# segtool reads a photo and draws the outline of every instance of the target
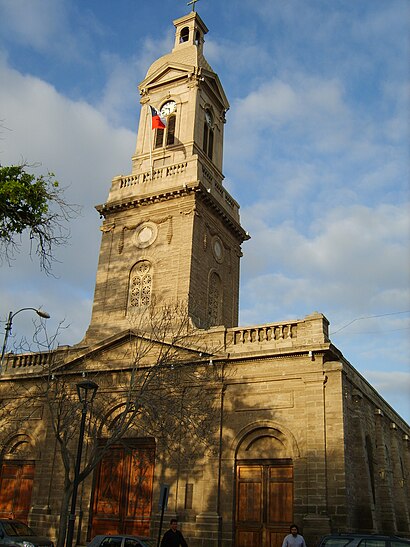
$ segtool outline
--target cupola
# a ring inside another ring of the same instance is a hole
[[[190,14],[173,21],[176,30],[175,37],[175,45],[173,51],[174,52],[182,48],[193,45],[197,47],[202,54],[203,48],[204,36],[208,31],[206,26],[196,12],[191,12]]]

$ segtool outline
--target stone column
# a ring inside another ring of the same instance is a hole
[[[326,469],[328,513],[331,521],[331,530],[347,530],[347,511],[346,502],[347,496],[345,451],[344,404],[345,400],[343,383],[344,379],[343,364],[339,361],[325,363],[324,388],[323,392],[324,402],[325,437],[326,449]]]
[[[363,393],[357,389],[353,389],[350,404],[347,408],[349,422],[349,433],[347,439],[349,446],[350,457],[346,466],[352,498],[349,507],[349,521],[351,529],[375,531],[376,516],[372,485],[373,478],[370,474],[373,467],[373,461],[369,461],[372,457],[373,451],[366,436],[365,427],[365,416],[366,408],[363,399]]]
[[[217,511],[218,477],[216,470],[218,469],[218,458],[209,459],[209,464],[205,470],[201,487],[202,493],[202,511],[196,517],[196,534],[201,537],[204,545],[217,546],[220,526],[220,517]]]
[[[391,437],[391,456],[393,471],[393,480],[394,504],[398,534],[402,534],[405,535],[410,529],[410,520],[408,500],[406,494],[405,476],[404,471],[405,462],[403,461],[404,455],[400,445],[400,438],[403,434],[398,428],[396,424],[392,422],[390,425]]]
[[[385,436],[385,427],[386,423],[382,409],[375,409],[376,454],[376,508],[378,521],[377,523],[379,532],[394,534],[397,532],[397,528],[393,503],[392,480],[392,471],[391,462],[387,450],[387,442]]]
[[[306,502],[307,512],[303,518],[303,533],[309,543],[315,542],[323,535],[330,532],[330,521],[327,508],[326,445],[323,385],[324,375],[321,371],[313,372],[304,376],[305,387],[306,437],[306,469],[307,497]]]

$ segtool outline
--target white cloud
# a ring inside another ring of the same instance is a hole
[[[304,306],[307,313],[311,311],[308,306],[321,307],[320,311],[342,308],[353,314],[387,309],[400,310],[407,305],[410,310],[410,292],[408,284],[410,277],[410,264],[408,250],[408,237],[410,226],[407,203],[400,206],[380,205],[374,208],[359,206],[335,208],[327,211],[310,225],[297,229],[291,221],[269,225],[271,208],[269,203],[246,211],[245,222],[252,235],[252,240],[245,245],[245,257],[243,263],[243,294],[247,295],[245,307],[252,306],[254,316],[265,316],[269,309],[277,309],[289,315]]]
[[[4,60],[0,64],[0,78],[8,82],[8,86],[2,86],[0,90],[0,116],[9,131],[4,132],[0,156],[3,163],[19,162],[22,158],[30,163],[40,162],[44,170],[53,170],[63,186],[71,185],[70,198],[89,206],[104,199],[108,191],[107,176],[119,174],[124,165],[129,165],[135,139],[135,133],[122,129],[113,129],[102,115],[93,107],[82,101],[72,101],[59,94],[53,87],[37,78],[22,75],[7,66]]]
[[[393,370],[388,372],[376,371],[370,371],[366,371],[367,377],[370,378],[377,390],[378,389],[382,389],[386,392],[390,392],[394,393],[401,392],[406,394],[410,393],[410,372],[407,373]]]
[[[364,371],[364,375],[374,388],[381,393],[383,397],[387,399],[401,415],[406,416],[410,411],[410,400],[409,396],[410,390],[410,372],[396,371],[398,370],[383,371],[368,370]]]
[[[65,4],[65,0],[31,0],[28,2],[25,0],[0,0],[0,10],[2,13],[2,18],[7,21],[7,27],[9,35],[15,40],[40,50],[44,50],[50,46],[50,41],[58,36],[63,31],[66,13]]]
[[[274,165],[278,167],[288,160],[292,162],[293,168],[298,170],[298,162],[305,164],[312,161],[317,154],[337,155],[338,158],[357,146],[355,141],[361,138],[353,135],[354,122],[352,112],[344,101],[342,85],[336,79],[315,78],[300,73],[289,75],[288,80],[274,78],[261,84],[256,90],[252,91],[245,97],[234,101],[229,116],[229,127],[227,131],[226,159],[235,172],[244,173],[250,167],[245,165],[253,158],[255,166],[260,170],[268,171]],[[266,180],[259,183],[266,184]]]
[[[30,260],[26,248],[10,267],[3,265],[0,270],[1,281],[0,298],[3,310],[9,308],[14,310],[29,305],[37,306],[44,305],[52,316],[50,323],[51,331],[63,319],[72,326],[62,334],[62,342],[77,343],[88,325],[98,256],[100,238],[98,213],[94,209],[94,205],[105,201],[112,178],[130,167],[135,145],[135,133],[122,128],[118,129],[112,127],[97,109],[82,101],[72,101],[61,95],[51,86],[37,78],[22,75],[8,66],[3,58],[0,62],[0,79],[9,83],[0,87],[0,118],[8,129],[3,132],[0,148],[0,159],[2,164],[17,163],[24,159],[31,163],[41,162],[41,171],[53,170],[62,186],[68,186],[66,192],[67,200],[82,206],[82,214],[70,223],[72,237],[70,246],[56,250],[56,256],[61,262],[54,265],[55,278],[40,274],[37,259]]]
[[[267,51],[262,45],[260,41],[250,44],[248,36],[239,37],[237,34],[234,41],[226,39],[220,41],[220,37],[207,39],[205,44],[206,54],[206,58],[213,70],[217,71],[224,80],[229,76],[238,78],[242,74],[249,74],[250,70],[255,71],[259,71],[263,74],[272,73],[270,68],[273,62],[271,52]],[[235,74],[230,73],[229,67],[235,66]]]
[[[300,317],[317,310],[326,314],[335,328],[359,317],[402,309],[408,305],[409,246],[408,201],[409,135],[408,51],[403,30],[409,0],[394,0],[376,7],[371,0],[352,4],[310,3],[300,0],[279,3],[236,0],[234,15],[209,8],[204,18],[211,31],[206,37],[205,56],[220,76],[231,105],[225,128],[225,184],[240,203],[243,224],[253,238],[243,245],[241,305],[241,323],[254,323]],[[12,269],[0,269],[2,313],[28,304],[48,306],[53,321],[64,318],[71,325],[61,339],[70,343],[78,342],[88,325],[100,240],[98,215],[92,206],[105,200],[112,176],[128,170],[135,145],[139,104],[137,83],[144,78],[150,63],[173,48],[172,7],[165,33],[147,25],[140,12],[131,14],[119,3],[115,11],[65,0],[0,0],[5,19],[0,22],[0,34],[8,48],[9,62],[21,71],[12,70],[4,59],[0,61],[0,79],[9,85],[0,87],[0,118],[10,130],[4,130],[0,142],[0,161],[41,161],[43,169],[52,169],[67,189],[69,200],[84,205],[83,216],[72,223],[72,245],[57,253],[62,262],[56,265],[57,280],[38,273],[38,264],[21,254]],[[357,322],[335,335],[343,352],[359,370],[373,370],[393,362],[397,370],[408,367],[409,346],[399,334],[408,323],[391,317]],[[162,4],[157,0],[148,8],[153,13]],[[30,323],[23,313],[18,320]]]
[[[157,58],[162,53],[168,53],[172,46],[172,38],[171,33],[167,33],[162,40],[154,41],[150,38],[145,39],[138,54],[126,59],[108,52],[101,52],[101,60],[106,76],[105,83],[100,97],[95,107],[115,126],[131,127],[135,135],[137,129],[137,117],[140,107],[139,103],[140,97],[136,81],[142,81],[146,74],[148,68]],[[133,119],[135,123],[131,126]]]

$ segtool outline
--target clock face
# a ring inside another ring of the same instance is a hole
[[[165,117],[169,115],[173,112],[174,112],[176,108],[176,104],[175,101],[167,101],[162,107],[160,111],[161,116],[163,116]]]

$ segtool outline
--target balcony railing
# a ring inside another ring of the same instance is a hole
[[[232,329],[233,335],[233,345],[250,343],[277,342],[297,338],[297,322],[296,322],[282,324],[240,328],[238,329]]]

